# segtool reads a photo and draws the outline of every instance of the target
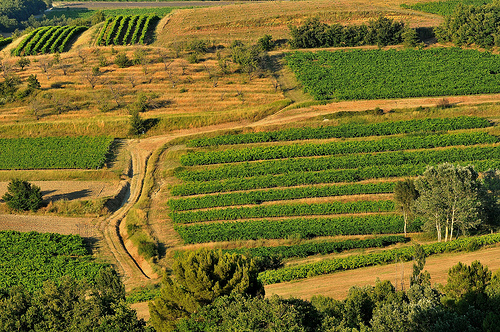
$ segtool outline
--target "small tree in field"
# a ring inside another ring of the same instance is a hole
[[[414,181],[409,179],[403,181],[397,182],[394,188],[394,199],[399,207],[403,214],[404,220],[404,233],[406,237],[406,235],[408,218],[412,211],[415,200],[417,199],[419,195],[417,190],[415,188]]]
[[[28,210],[36,211],[41,207],[42,203],[42,194],[39,187],[32,184],[26,181],[17,179],[12,179],[8,186],[8,191],[2,198],[7,204],[10,209],[27,211]]]

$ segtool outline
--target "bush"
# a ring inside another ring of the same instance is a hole
[[[270,51],[274,48],[275,44],[273,40],[271,35],[265,34],[267,35],[265,35],[259,39],[258,38],[257,44],[262,50],[266,51]]]
[[[121,68],[125,68],[131,65],[131,62],[125,53],[118,53],[115,58],[114,62],[117,66]]]
[[[28,210],[36,211],[41,207],[43,198],[40,188],[26,181],[17,179],[12,179],[8,186],[8,191],[2,198],[7,204],[10,209],[27,211]]]

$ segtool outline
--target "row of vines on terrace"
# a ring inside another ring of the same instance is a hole
[[[22,40],[16,48],[12,50],[12,54],[16,56],[44,54],[49,53],[61,53],[68,50],[70,46],[83,31],[87,30],[87,27],[81,26],[50,26],[38,28],[32,31]]]
[[[152,40],[152,34],[159,20],[159,17],[155,15],[138,15],[132,16],[118,15],[120,16],[111,17],[106,20],[103,27],[101,29],[96,44],[106,46],[113,45],[149,44]]]

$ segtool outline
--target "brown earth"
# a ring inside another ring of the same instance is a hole
[[[44,233],[56,233],[68,235],[71,234],[77,234],[83,237],[88,237],[101,238],[101,236],[94,221],[90,218],[78,218],[58,217],[48,216],[26,215],[0,215],[0,230],[14,230],[24,232],[34,231]]]
[[[117,187],[117,183],[98,181],[32,181],[31,183],[41,188],[44,201],[67,200],[74,200],[83,199],[88,200],[112,196],[115,192]],[[0,182],[0,197],[6,193],[9,182]]]

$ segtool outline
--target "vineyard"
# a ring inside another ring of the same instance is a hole
[[[61,53],[67,51],[72,43],[81,33],[88,28],[81,26],[52,26],[38,28],[32,31],[22,40],[16,48],[12,50],[12,55],[18,56],[27,55],[33,55],[51,53]]]
[[[105,165],[113,139],[109,137],[47,137],[45,138],[29,138],[7,139],[0,139],[0,169],[76,169],[80,168],[85,169],[92,169],[101,168]]]
[[[428,96],[467,95],[500,92],[500,66],[499,55],[475,50],[465,50],[457,48],[434,48],[423,50],[412,49],[400,50],[362,50],[327,52],[329,51],[309,52],[297,52],[287,55],[286,59],[287,63],[303,86],[305,91],[311,94],[315,99],[322,100],[328,99],[353,100],[391,98],[404,98]]]
[[[403,232],[404,219],[397,211],[391,196],[397,179],[421,175],[428,166],[448,162],[464,165],[473,164],[479,172],[500,167],[500,143],[497,137],[488,133],[491,122],[479,117],[457,117],[451,118],[417,119],[404,121],[288,129],[269,132],[254,132],[198,138],[187,142],[187,152],[177,157],[180,164],[172,173],[176,180],[170,191],[172,197],[168,200],[169,215],[175,229],[185,244],[201,244],[210,242],[261,241],[299,239],[296,244],[226,249],[230,252],[245,253],[258,258],[262,269],[273,268],[275,260],[301,258],[321,254],[329,254],[359,248],[383,247],[403,244],[408,240],[401,236],[389,236]],[[347,269],[392,262],[396,256],[405,259],[412,248],[403,247],[364,256],[352,256],[303,265],[296,265],[263,272],[259,278],[266,283],[280,282]],[[429,245],[426,249],[430,254],[451,250],[465,250],[468,242],[453,242],[444,247],[440,245]],[[333,236],[355,236],[381,234],[371,239],[327,239]],[[409,225],[408,232],[420,232],[423,220],[415,219]]]
[[[427,2],[412,4],[413,5],[403,4],[401,6],[402,8],[411,9],[439,15],[446,16],[451,15],[457,6],[461,4],[468,6],[479,6],[493,2],[493,0],[448,0],[446,1]]]
[[[13,37],[5,38],[4,38],[0,36],[0,49],[7,45],[11,43],[13,39],[11,38]]]
[[[105,46],[112,45],[122,45],[147,44],[151,42],[151,36],[159,19],[159,17],[155,15],[136,15],[132,16],[118,15],[120,16],[110,17],[105,21],[104,25],[101,29],[97,39],[96,44]]]
[[[6,288],[19,285],[30,291],[40,289],[44,281],[49,280],[57,281],[63,276],[70,276],[76,279],[86,279],[91,282],[97,277],[99,271],[107,265],[98,263],[88,253],[82,238],[76,235],[64,235],[49,233],[38,233],[34,232],[24,233],[12,231],[1,231],[0,236],[0,264],[2,272],[0,276],[0,288]]]

